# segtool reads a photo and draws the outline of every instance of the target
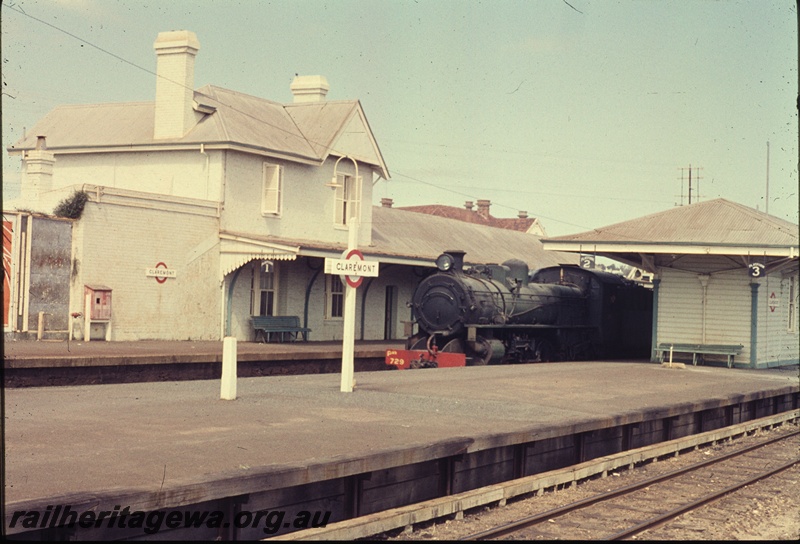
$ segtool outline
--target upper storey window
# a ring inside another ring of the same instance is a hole
[[[261,211],[262,215],[281,215],[282,183],[283,185],[283,167],[279,165],[272,165],[264,162],[263,167],[262,194],[262,200]]]
[[[343,227],[348,225],[351,217],[360,217],[361,177],[356,177],[346,174],[337,174],[337,184],[340,186],[336,188],[335,199],[335,216],[334,221],[335,225]]]

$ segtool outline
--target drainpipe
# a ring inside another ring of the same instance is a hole
[[[758,321],[757,317],[758,305],[758,289],[760,284],[753,282],[750,283],[751,291],[751,323],[750,346],[750,364],[751,368],[757,368],[757,327]]]
[[[205,185],[206,197],[208,200],[209,196],[210,174],[210,158],[209,154],[205,152],[204,145],[202,142],[200,145],[200,154],[205,157],[205,164],[206,176]]]
[[[659,357],[657,351],[658,308],[659,288],[661,280],[656,278],[652,280],[653,286],[652,322],[651,343],[651,362],[659,362]]]

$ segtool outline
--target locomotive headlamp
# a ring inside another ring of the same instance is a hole
[[[450,255],[445,253],[439,256],[436,261],[436,265],[439,270],[445,272],[451,270],[453,267],[454,262],[454,258]]]

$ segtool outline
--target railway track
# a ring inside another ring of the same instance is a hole
[[[602,494],[616,487],[622,487],[696,463],[700,459],[715,458],[772,437],[797,434],[800,411],[794,410],[719,429],[618,453],[571,466],[477,489],[333,523],[323,528],[309,529],[275,537],[279,540],[354,540],[366,538],[372,540],[463,540],[489,528],[526,518],[537,512],[549,512],[568,503]],[[745,497],[729,507],[730,501],[748,491],[740,491],[696,514],[690,513],[672,523],[646,533],[644,537],[678,540],[754,538],[771,540],[800,537],[800,524],[794,514],[800,507],[800,499],[794,491],[800,480],[800,463],[783,474],[753,485],[752,490],[759,490],[752,500]],[[635,519],[625,526],[633,526],[648,517],[642,506],[635,504],[608,508],[623,520]],[[705,479],[722,481],[721,469],[717,468],[709,478],[696,472],[687,485],[694,493],[705,485]],[[796,458],[800,447],[800,437],[794,436],[785,447],[789,450],[788,458]],[[579,531],[573,538],[605,538],[619,531],[618,527],[588,537]],[[764,468],[765,450],[753,452],[760,464],[746,472],[752,474]],[[570,536],[537,536],[533,533],[528,537],[516,535],[510,538],[570,538]],[[549,530],[556,520],[549,521],[538,526],[539,531]],[[654,494],[645,486],[641,489],[653,500]],[[660,511],[673,510],[663,504],[659,503]],[[789,479],[775,483],[781,477]]]
[[[673,519],[737,492],[737,502],[746,502],[753,498],[748,495],[747,487],[765,478],[778,477],[787,469],[800,463],[800,430],[759,443],[658,476],[555,508],[477,533],[465,536],[464,540],[486,540],[504,537],[511,539],[593,539],[617,540],[628,538],[661,526]]]

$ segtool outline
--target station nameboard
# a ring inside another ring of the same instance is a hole
[[[324,272],[327,274],[345,276],[348,284],[353,287],[358,287],[362,281],[362,277],[378,277],[379,273],[379,261],[365,261],[362,253],[358,249],[353,249],[343,255],[344,259],[338,259],[326,258]]]
[[[154,277],[158,283],[163,283],[169,278],[173,278],[173,279],[177,277],[177,271],[173,269],[169,269],[165,263],[160,262],[154,267],[146,268],[145,273],[146,277]]]

